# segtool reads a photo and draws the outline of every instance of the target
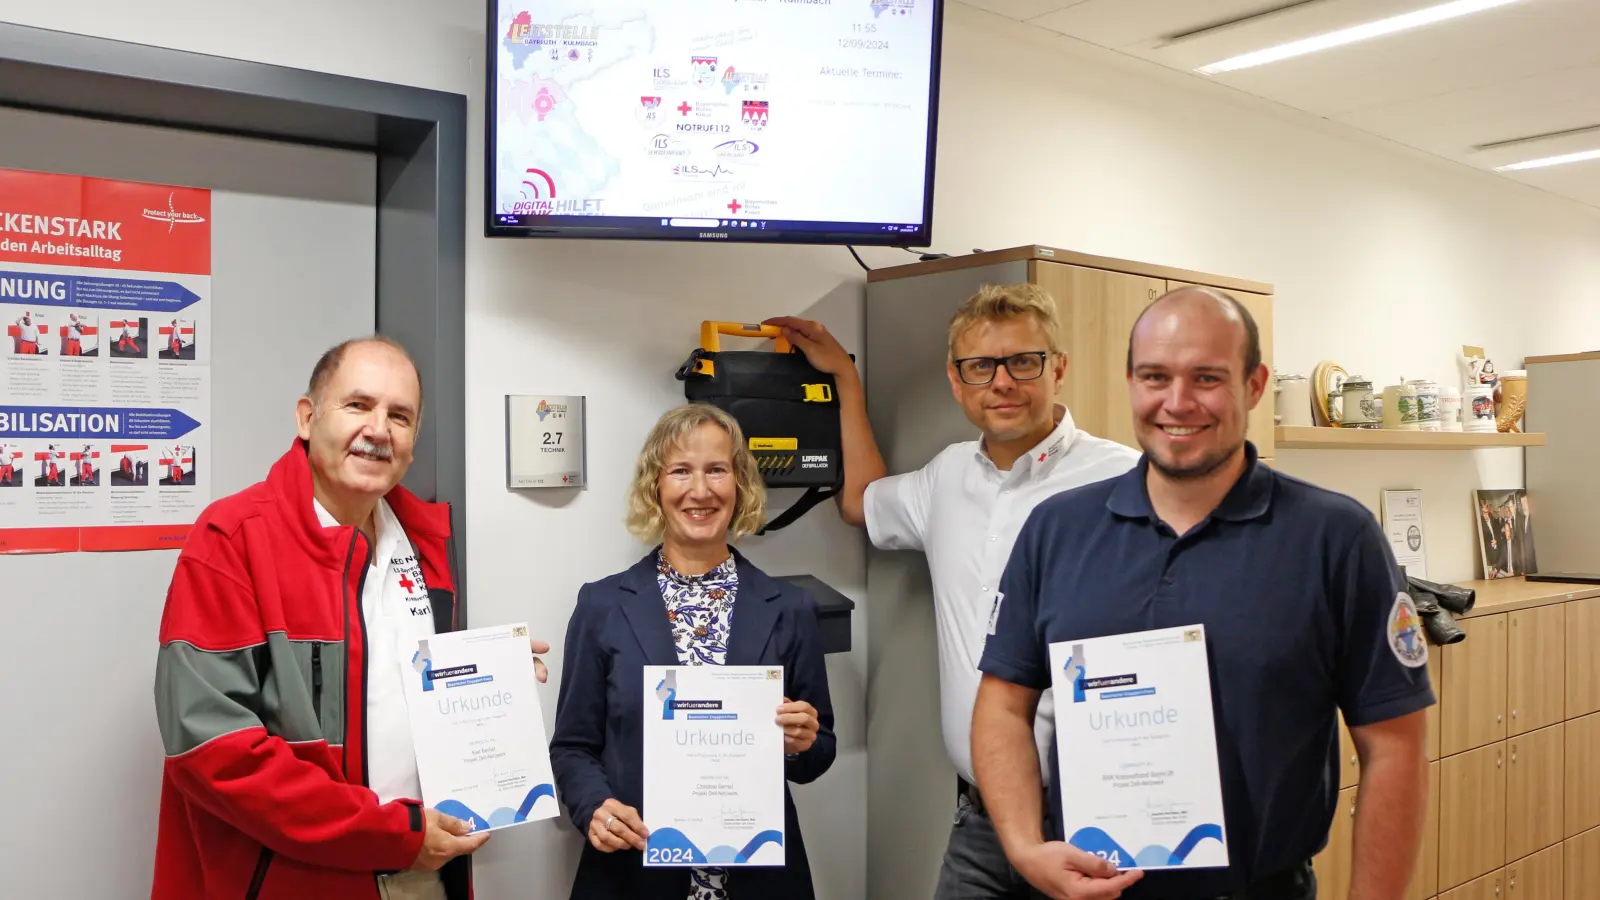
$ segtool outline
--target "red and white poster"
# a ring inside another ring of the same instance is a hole
[[[0,553],[145,550],[181,548],[194,521],[210,500],[209,462],[211,253],[211,197],[210,190],[0,169],[0,362]]]

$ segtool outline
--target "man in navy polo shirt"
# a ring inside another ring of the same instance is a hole
[[[1336,708],[1350,726],[1362,767],[1350,900],[1400,900],[1409,882],[1420,839],[1426,788],[1424,709],[1434,702],[1419,619],[1375,518],[1356,502],[1261,466],[1245,434],[1247,416],[1267,387],[1256,324],[1234,298],[1209,288],[1182,288],[1147,307],[1129,337],[1128,380],[1136,432],[1145,454],[1137,468],[1121,477],[1069,491],[1041,503],[1024,525],[1001,582],[999,613],[980,664],[984,674],[974,714],[972,745],[976,774],[1011,864],[1049,898],[1159,898],[1163,900],[1315,900],[1311,859],[1326,844],[1338,788]],[[1051,685],[1048,646],[1053,643],[1198,623],[1205,626],[1230,865],[1226,869],[1125,871],[1063,842],[1058,778],[1044,798],[1030,728],[1040,692]],[[1048,836],[1040,831],[1040,803],[1048,804]]]

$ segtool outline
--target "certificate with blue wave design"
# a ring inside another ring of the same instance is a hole
[[[410,656],[406,680],[407,698],[424,804],[468,823],[475,831],[499,829],[559,815],[528,629],[523,622],[430,636],[418,642]]]
[[[1229,862],[1204,626],[1194,625],[1050,644],[1064,835],[1068,842],[1125,869],[1190,869],[1226,867]]]
[[[650,831],[643,864],[649,867],[717,866],[722,867],[781,866],[785,864],[784,752],[782,731],[775,721],[784,695],[782,666],[647,666],[644,670],[643,740],[644,755],[642,820]]]

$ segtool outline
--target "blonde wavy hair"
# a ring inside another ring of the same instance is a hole
[[[659,543],[665,533],[665,516],[660,501],[660,478],[669,454],[702,424],[713,424],[723,429],[730,437],[736,488],[735,505],[728,529],[729,540],[734,542],[759,530],[763,523],[766,492],[762,477],[736,420],[720,408],[704,404],[687,404],[665,412],[652,429],[636,461],[634,479],[628,493],[627,528],[634,537],[647,544]]]
[[[1053,355],[1060,354],[1060,322],[1057,304],[1049,293],[1036,285],[1025,283],[999,286],[985,285],[965,301],[952,317],[948,333],[948,359],[953,362],[956,358],[956,345],[959,338],[971,327],[984,322],[1000,322],[1026,316],[1035,320],[1045,335],[1049,352]]]

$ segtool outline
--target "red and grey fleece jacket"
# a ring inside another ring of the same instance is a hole
[[[424,816],[419,802],[404,799],[382,804],[366,785],[366,649],[362,593],[372,547],[356,527],[322,528],[314,511],[311,475],[305,443],[297,440],[261,483],[209,505],[197,521],[177,562],[163,614],[155,687],[156,708],[165,751],[152,900],[310,900],[314,898],[378,898],[377,875],[410,867],[422,846]],[[455,630],[457,605],[451,569],[450,510],[396,487],[385,498],[414,546],[428,587],[437,631]],[[461,856],[442,870],[449,900],[470,900],[470,859]]]

